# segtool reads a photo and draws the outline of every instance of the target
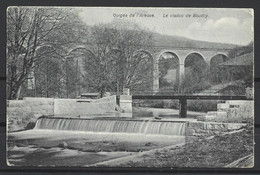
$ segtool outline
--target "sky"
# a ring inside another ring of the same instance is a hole
[[[102,23],[110,23],[114,20],[120,20],[133,22],[137,23],[141,27],[162,34],[177,36],[183,36],[192,39],[213,42],[228,43],[240,45],[245,45],[252,41],[253,41],[253,9],[230,9],[198,8],[189,9],[185,8],[135,8],[123,7],[119,8],[105,7],[78,7],[76,11],[81,20],[85,23],[90,26]]]

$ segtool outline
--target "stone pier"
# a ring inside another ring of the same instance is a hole
[[[131,113],[132,111],[132,96],[128,95],[120,95],[120,108],[126,113]]]
[[[154,92],[158,92],[159,90],[159,59],[160,61],[162,55],[166,53],[168,53],[174,56],[178,59],[177,74],[177,80],[179,83],[179,85],[181,85],[183,81],[185,74],[185,61],[188,56],[192,54],[195,54],[199,56],[210,66],[211,59],[215,56],[218,55],[222,55],[222,57],[226,57],[227,58],[228,51],[226,50],[221,51],[219,50],[215,50],[196,48],[189,49],[177,48],[169,48],[171,49],[166,49],[160,50],[157,52],[153,54],[153,90]]]
[[[120,101],[119,103],[120,107],[124,112],[125,113],[132,113],[132,96],[130,94],[130,90],[126,88],[124,88],[123,91],[123,95],[120,95]]]
[[[183,98],[179,100],[179,117],[182,118],[187,118],[187,109],[188,111],[187,106],[187,99],[185,98]]]

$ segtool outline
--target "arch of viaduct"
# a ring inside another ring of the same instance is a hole
[[[209,66],[210,66],[211,60],[214,56],[221,55],[226,56],[224,57],[228,58],[228,50],[219,50],[199,49],[185,49],[181,48],[183,49],[164,49],[158,52],[151,54],[152,55],[153,63],[153,91],[156,92],[159,90],[159,61],[163,54],[168,53],[173,55],[177,57],[179,62],[177,69],[178,69],[178,74],[177,74],[179,82],[182,82],[183,79],[185,74],[185,60],[189,55],[194,54],[200,55]]]
[[[210,66],[211,62],[211,59],[215,56],[220,55],[224,56],[228,59],[228,53],[230,49],[220,49],[200,48],[188,48],[190,47],[184,48],[172,48],[162,49],[158,47],[159,48],[154,48],[137,50],[136,53],[141,52],[143,52],[147,54],[152,58],[153,68],[153,91],[156,92],[159,90],[159,61],[161,58],[163,54],[167,53],[177,57],[179,63],[177,68],[178,72],[177,74],[179,82],[182,82],[183,79],[185,74],[185,61],[188,56],[192,54],[196,54],[201,56],[206,63]],[[79,46],[75,48],[72,48],[68,53],[68,55],[72,52],[76,50],[81,49],[88,51],[89,51],[93,54],[89,48],[85,46]],[[117,50],[119,49],[114,49]]]

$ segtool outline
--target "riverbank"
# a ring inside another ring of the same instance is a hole
[[[8,146],[7,157],[9,165],[22,166],[33,166],[37,165],[46,166],[83,166],[122,167],[204,167],[208,168],[217,167],[253,167],[253,124],[244,124],[238,128],[232,123],[228,123],[230,127],[228,127],[223,123],[210,124],[210,123],[197,122],[196,117],[206,113],[194,112],[187,111],[190,118],[184,119],[178,118],[179,110],[169,109],[147,108],[138,107],[133,109],[133,116],[126,118],[118,118],[103,116],[105,119],[98,119],[82,118],[83,116],[68,118],[53,116],[38,120],[36,129],[19,132],[8,133]],[[191,122],[194,128],[190,128],[191,133],[185,130],[185,134],[168,134],[169,130],[183,131],[176,124],[182,124],[186,122],[185,126],[190,127]],[[187,136],[197,137],[189,141],[186,140]],[[74,160],[72,165],[69,161]],[[93,116],[91,113],[88,117]]]
[[[131,159],[119,159],[119,161],[115,160],[106,163],[106,162],[96,165],[97,166],[103,166],[136,167],[197,167],[202,168],[227,167],[231,168],[237,165],[241,168],[248,168],[253,167],[253,126],[248,126],[238,131],[234,132],[216,136],[186,144],[180,147],[174,147],[154,150],[154,151],[147,154],[143,154],[138,156],[132,156]]]

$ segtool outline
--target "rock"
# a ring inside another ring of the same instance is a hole
[[[17,143],[14,144],[18,147],[27,147],[28,145],[28,141],[26,140],[22,141],[24,140],[21,141]]]
[[[217,106],[217,110],[220,111],[224,111],[228,109],[229,108],[229,104],[225,103],[218,103]]]
[[[122,112],[123,114],[124,110],[119,107],[121,106],[116,105],[115,107],[115,111]]]
[[[33,122],[31,121],[26,125],[25,130],[33,129],[35,126],[36,122]]]
[[[103,96],[104,97],[112,96],[111,95],[111,93],[109,92],[105,92]]]
[[[58,147],[63,148],[67,148],[68,146],[68,145],[65,141],[61,143],[58,145]]]
[[[146,143],[145,142],[145,146],[151,146],[153,144],[150,142]]]

